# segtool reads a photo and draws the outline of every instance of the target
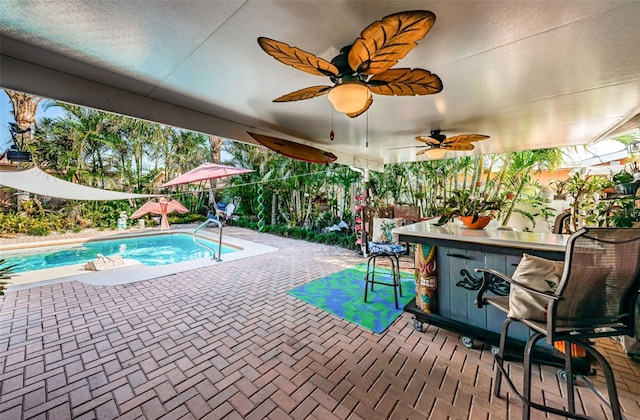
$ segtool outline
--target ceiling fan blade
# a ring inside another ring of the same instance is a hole
[[[461,135],[450,137],[444,140],[443,144],[458,143],[456,142],[463,143],[469,143],[484,140],[490,138],[489,136],[477,134],[464,134],[466,135]]]
[[[432,148],[426,148],[422,150],[421,150],[416,153],[416,156],[419,156],[427,153],[428,151],[434,149]]]
[[[279,138],[273,137],[266,135],[249,132],[247,130],[247,133],[262,145],[275,152],[293,159],[313,163],[318,163],[327,164],[336,160],[338,158],[333,153],[310,146]]]
[[[415,139],[421,142],[428,144],[439,145],[440,143],[439,141],[431,137],[427,136],[419,136],[415,137]],[[418,147],[423,147],[421,146],[415,146]]]
[[[381,73],[389,69],[394,65],[416,46],[418,41],[424,37],[434,23],[436,18],[435,14],[429,11],[416,10],[396,13],[385,17],[379,21],[374,22],[362,31],[360,36],[354,43],[348,55],[348,61],[351,68],[357,72],[371,75]]]
[[[354,118],[362,114],[367,111],[372,104],[373,100],[373,98],[369,93],[369,97],[365,105],[362,109],[358,111],[353,113],[344,114],[351,118]]]
[[[258,42],[261,48],[268,54],[277,60],[285,64],[310,74],[321,76],[335,76],[340,72],[334,65],[327,61],[312,54],[295,47],[292,47],[285,43],[264,37],[259,37]]]
[[[460,151],[464,151],[473,150],[474,148],[473,144],[464,142],[456,142],[458,143],[444,144],[441,146],[447,150]]]
[[[440,78],[436,75],[424,69],[415,69],[402,68],[388,70],[383,73],[372,76],[367,82],[369,89],[374,93],[383,95],[398,96],[429,95],[437,93],[441,91],[443,87]]]
[[[315,86],[309,87],[293,92],[287,94],[277,98],[272,101],[274,102],[286,102],[302,100],[309,99],[327,94],[332,87],[333,86],[328,86]]]

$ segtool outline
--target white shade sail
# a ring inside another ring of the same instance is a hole
[[[37,168],[27,169],[29,170],[17,171],[0,171],[0,185],[13,188],[17,190],[25,191],[39,195],[74,200],[92,200],[105,201],[155,197],[155,194],[143,194],[127,193],[100,189],[72,183],[55,177],[48,174]]]

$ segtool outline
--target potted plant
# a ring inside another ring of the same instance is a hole
[[[555,200],[563,200],[562,201],[566,199],[566,195],[568,183],[567,180],[560,181],[556,180],[555,180],[551,182],[552,188],[554,189],[554,193],[553,198]]]
[[[611,179],[607,179],[603,181],[602,186],[602,194],[603,192],[605,198],[606,197],[611,196],[617,194],[617,191],[615,187],[616,183]]]
[[[470,228],[482,229],[489,223],[491,219],[497,216],[504,207],[506,202],[506,198],[489,198],[486,193],[473,194],[469,191],[465,190],[452,190],[441,217],[435,225],[442,226],[454,218],[458,217]]]
[[[640,164],[636,161],[632,161],[627,164],[630,173],[632,174],[633,178],[633,182],[640,182]]]
[[[623,170],[619,172],[614,174],[612,177],[613,182],[617,184],[632,182],[633,180],[633,175],[630,173],[625,169],[623,169]]]
[[[625,169],[613,175],[612,179],[615,184],[615,188],[617,193],[623,195],[634,195],[636,192],[640,184],[634,182],[634,176],[630,172]]]
[[[599,202],[596,208],[597,212],[597,220],[598,226],[626,228],[632,227],[640,221],[640,208],[636,208],[634,197],[624,197],[608,201]]]

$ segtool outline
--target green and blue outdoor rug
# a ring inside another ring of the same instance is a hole
[[[366,264],[362,263],[350,268],[313,281],[288,291],[290,295],[351,322],[377,333],[381,333],[396,319],[402,314],[403,308],[415,295],[415,283],[413,273],[401,273],[403,297],[399,297],[399,303],[400,309],[395,309],[394,290],[392,286],[374,285],[374,292],[369,291],[367,297],[368,303],[364,303],[364,295]],[[391,282],[391,274],[389,269],[376,268],[376,281]]]

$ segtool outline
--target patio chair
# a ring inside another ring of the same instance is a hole
[[[234,203],[225,204],[227,203],[217,203],[217,211],[209,210],[207,214],[207,218],[210,219],[218,220],[222,225],[226,225],[230,224],[234,217],[235,207]]]
[[[221,216],[223,216],[226,210],[227,206],[227,204],[223,202],[216,202],[213,208],[208,210],[207,215],[207,219],[211,219],[216,220],[222,223],[222,219]]]
[[[235,206],[233,203],[229,203],[226,207],[224,214],[222,216],[222,221],[226,224],[230,226],[235,216],[234,214],[235,210]]]
[[[571,219],[571,214],[570,210],[564,210],[557,215],[554,221],[553,230],[552,228],[552,233],[557,234],[561,234],[565,233],[570,232],[570,228],[569,224]]]
[[[421,217],[420,214],[420,206],[401,205],[393,206],[393,217],[402,220],[402,224],[404,225],[419,222]]]
[[[508,317],[503,323],[498,351],[495,355],[497,368],[493,394],[499,397],[501,382],[503,377],[523,404],[523,419],[530,419],[530,408],[578,419],[590,418],[575,412],[574,385],[575,380],[572,365],[572,353],[580,350],[601,366],[607,385],[610,405],[614,419],[623,419],[613,373],[608,361],[590,344],[591,338],[627,335],[634,336],[634,307],[640,285],[640,229],[610,228],[583,228],[570,236],[567,243],[565,258],[556,287],[549,283],[555,268],[548,264],[558,264],[538,257],[537,265],[527,268],[529,276],[517,276],[520,263],[512,279],[492,269],[475,269],[483,274],[483,283],[478,293],[478,307],[488,304],[508,314],[511,307],[527,305],[536,299],[546,302],[546,314],[538,314],[543,318],[533,319],[533,315],[526,318]],[[567,392],[567,410],[548,406],[531,400],[531,374],[532,352],[536,343],[543,338],[550,345],[563,345]],[[524,373],[522,393],[517,391],[504,366],[505,348],[509,326],[514,322],[521,322],[533,331],[525,346],[523,361]],[[493,276],[511,284],[510,297],[489,297],[484,295]],[[535,276],[536,270],[541,273],[546,271],[546,276],[537,278],[548,283],[551,290],[545,291],[525,285]],[[525,290],[526,299],[515,302],[513,292],[518,289]]]

